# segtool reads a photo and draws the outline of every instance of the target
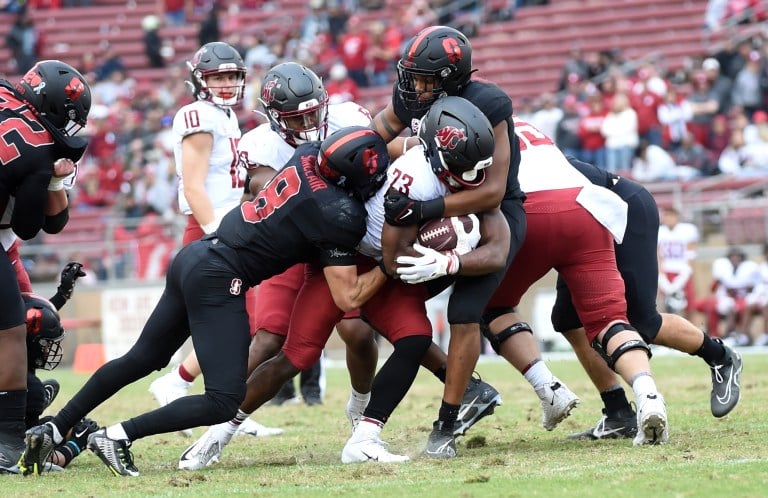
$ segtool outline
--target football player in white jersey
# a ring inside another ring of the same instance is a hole
[[[212,42],[202,46],[188,63],[191,81],[186,82],[191,86],[195,101],[180,108],[174,117],[172,130],[175,141],[174,155],[179,182],[178,191],[179,208],[188,218],[181,243],[186,245],[216,230],[224,214],[240,203],[245,185],[245,172],[239,167],[237,149],[241,134],[237,115],[232,108],[243,99],[246,69],[242,58],[235,48],[224,42]],[[169,373],[155,380],[149,388],[161,407],[187,394],[192,381],[202,372],[193,351],[183,362]],[[262,436],[282,433],[281,429],[268,428],[249,419],[242,432]],[[184,430],[183,435],[191,436],[191,430]]]
[[[662,223],[659,227],[658,246],[660,263],[659,282],[659,291],[668,311],[688,315],[692,309],[695,297],[692,262],[696,255],[696,247],[699,240],[699,231],[695,224],[679,221],[680,214],[675,207],[668,207],[662,210]]]

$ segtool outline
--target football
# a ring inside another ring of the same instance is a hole
[[[419,229],[417,240],[420,245],[439,251],[457,250],[462,254],[468,252],[476,247],[480,239],[479,226],[479,220],[475,214],[432,219],[425,222]]]

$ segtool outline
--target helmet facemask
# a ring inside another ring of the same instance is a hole
[[[321,141],[326,138],[328,126],[328,97],[324,92],[321,102],[314,98],[299,104],[297,110],[283,112],[262,102],[267,112],[267,116],[274,130],[278,132],[285,141],[294,146],[313,141]]]
[[[434,74],[432,71],[423,71],[413,68],[407,68],[401,59],[398,63],[397,68],[398,80],[397,87],[405,107],[410,111],[415,112],[426,112],[434,101],[448,94],[443,87],[443,79]],[[431,78],[434,83],[430,93],[432,97],[424,98],[424,92],[417,91],[416,77],[427,78]],[[444,68],[443,73],[449,72],[449,68]]]
[[[244,98],[245,84],[245,70],[236,66],[235,64],[223,64],[218,70],[210,70],[204,71],[199,69],[195,69],[190,65],[190,70],[192,71],[193,85],[195,93],[195,97],[200,100],[207,100],[217,105],[230,107],[239,103]],[[208,84],[207,78],[216,74],[226,74],[229,73],[237,73],[237,82],[233,85],[228,84],[219,86],[212,86]],[[234,88],[234,92],[228,97],[217,96],[216,89]]]

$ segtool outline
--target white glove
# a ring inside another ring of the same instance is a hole
[[[408,256],[400,256],[396,258],[396,262],[400,265],[411,265],[409,266],[399,266],[396,271],[400,279],[407,283],[414,284],[420,283],[442,277],[442,276],[456,274],[459,270],[461,265],[459,255],[455,250],[443,252],[428,248],[416,243],[412,247],[423,256],[418,257]]]
[[[480,223],[478,217],[474,214],[467,215],[474,220],[470,232],[465,231],[464,224],[459,221],[457,217],[453,217],[451,220],[454,230],[457,235],[457,242],[455,250],[459,255],[463,255],[475,249],[479,243],[481,237],[480,230]]]

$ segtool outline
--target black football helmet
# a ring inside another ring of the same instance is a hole
[[[397,65],[398,76],[397,89],[406,108],[412,111],[425,111],[436,99],[446,95],[457,95],[469,81],[472,72],[471,63],[472,50],[468,38],[458,30],[445,26],[432,26],[422,30],[406,44],[402,56]],[[421,91],[417,90],[415,76],[426,78],[434,78],[434,85],[431,99],[423,99]]]
[[[86,124],[91,105],[91,91],[89,85],[81,73],[66,63],[56,60],[45,60],[37,63],[25,74],[15,88],[28,103],[43,117],[43,121],[58,129],[66,136],[76,135]]]
[[[60,343],[66,333],[61,324],[60,317],[56,309],[51,302],[40,296],[30,293],[22,293],[26,309],[27,345],[28,362],[32,367],[47,370],[52,370],[58,366],[62,358],[62,351]]]
[[[224,106],[233,106],[242,100],[244,95],[246,67],[240,53],[230,45],[224,42],[212,42],[204,45],[195,53],[191,61],[186,62],[191,72],[191,85],[196,99],[210,101],[217,105]],[[239,81],[236,89],[230,97],[221,97],[214,94],[206,81],[207,77],[214,74],[227,73],[237,73]]]
[[[327,137],[322,143],[318,159],[318,173],[328,181],[349,191],[360,200],[364,202],[371,198],[385,182],[390,159],[385,141],[377,132],[367,127],[359,126],[351,126],[336,131]]]
[[[263,80],[260,99],[272,129],[276,132],[288,143],[293,146],[310,141],[324,140],[327,134],[328,104],[328,95],[321,80],[311,69],[294,62],[287,62],[276,65],[268,71]]]
[[[426,157],[429,161],[433,171],[452,191],[475,188],[485,180],[485,169],[491,165],[495,145],[493,128],[484,114],[472,103],[462,97],[448,96],[435,101],[420,122],[418,136],[424,145]]]

